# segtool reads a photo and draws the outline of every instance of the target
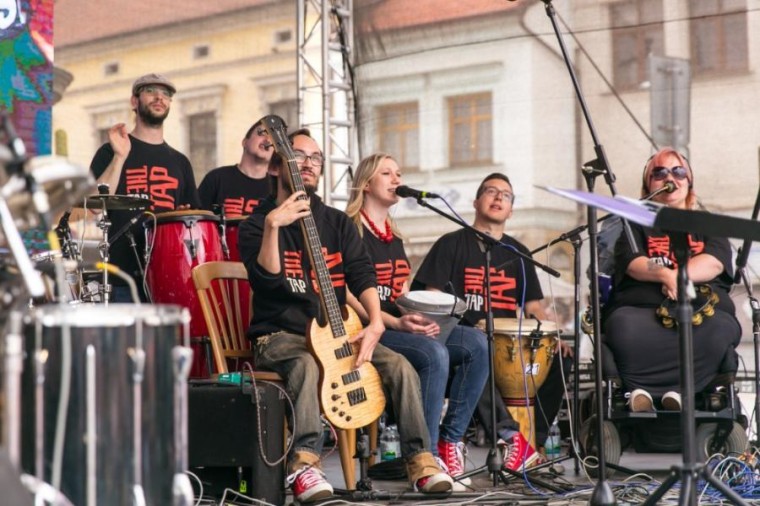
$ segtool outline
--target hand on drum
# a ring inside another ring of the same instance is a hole
[[[574,354],[573,348],[568,344],[560,338],[558,336],[558,347],[562,357],[572,357]]]
[[[431,337],[436,337],[440,332],[440,326],[436,323],[423,315],[416,313],[410,313],[402,316],[397,319],[398,325],[396,330]]]

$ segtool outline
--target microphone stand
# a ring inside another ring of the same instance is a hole
[[[602,355],[601,344],[601,333],[599,299],[597,242],[597,223],[596,208],[587,206],[587,220],[590,239],[589,243],[590,255],[592,308],[594,335],[595,380],[597,423],[597,445],[600,450],[598,464],[599,478],[589,502],[593,506],[613,505],[617,504],[614,494],[606,478],[606,464],[604,456],[603,417],[604,408],[601,359]],[[607,162],[603,148],[599,142],[566,47],[556,20],[556,15],[551,0],[542,0],[556,36],[590,134],[594,142],[594,148],[597,158],[585,164],[582,171],[589,192],[593,192],[595,178],[602,174],[612,194],[616,194],[614,183],[615,178]],[[638,251],[629,224],[623,219],[623,227],[631,249],[634,253]]]
[[[493,486],[497,486],[500,478],[506,485],[505,472],[517,477],[523,478],[552,491],[562,493],[563,489],[542,480],[514,471],[507,471],[502,469],[502,460],[499,455],[497,444],[496,417],[495,398],[496,390],[494,374],[494,327],[491,296],[491,251],[494,246],[501,246],[520,257],[529,261],[555,277],[559,277],[559,273],[555,270],[536,261],[529,256],[510,248],[500,241],[478,230],[461,220],[429,204],[423,200],[423,195],[419,195],[416,200],[418,204],[453,222],[463,228],[472,232],[480,241],[485,260],[485,276],[486,328],[487,346],[488,352],[489,382],[488,386],[490,394],[491,406],[491,445],[485,465],[464,474],[456,478],[462,479],[472,476],[486,470],[492,475]]]

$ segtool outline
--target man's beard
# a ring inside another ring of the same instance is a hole
[[[143,123],[147,125],[156,127],[161,126],[168,115],[169,111],[169,107],[162,115],[156,115],[150,110],[149,106],[144,104],[140,102],[138,104],[137,113]]]

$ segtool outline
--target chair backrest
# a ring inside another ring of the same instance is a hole
[[[249,325],[252,314],[252,295],[245,267],[242,262],[214,261],[196,266],[191,272],[210,337],[216,372],[221,373],[229,372],[229,361],[235,364],[232,370],[239,370],[244,362],[253,362],[253,352],[250,341],[246,337],[246,330]]]

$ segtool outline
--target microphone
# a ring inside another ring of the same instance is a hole
[[[436,194],[431,192],[427,192],[413,189],[405,185],[402,185],[397,187],[395,191],[396,195],[406,198],[409,197],[417,199],[434,198],[443,198]]]
[[[662,193],[673,193],[677,188],[675,184],[671,181],[667,181],[665,185],[643,197],[641,200],[649,200],[658,195]]]

